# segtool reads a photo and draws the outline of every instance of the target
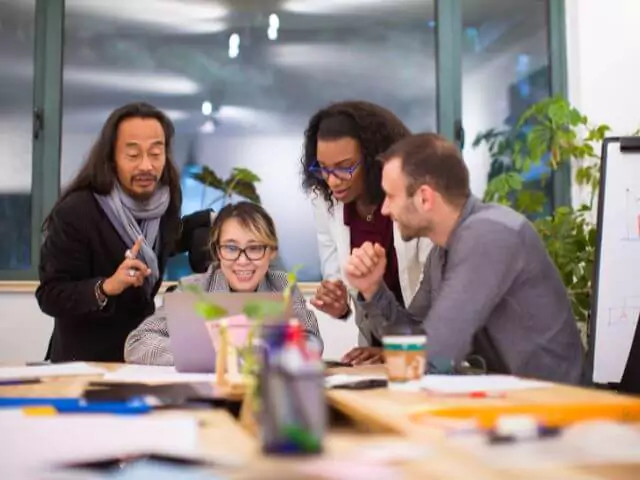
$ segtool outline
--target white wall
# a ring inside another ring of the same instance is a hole
[[[595,124],[607,123],[612,129],[612,135],[627,135],[640,128],[640,94],[639,90],[640,70],[640,0],[565,0],[566,10],[568,77],[569,100]],[[584,194],[573,185],[572,197],[574,206],[586,199]]]
[[[566,12],[569,96],[570,100],[594,122],[610,124],[614,134],[622,135],[631,133],[640,127],[640,94],[639,90],[640,70],[640,1],[634,0],[566,0]]]
[[[53,320],[40,311],[33,293],[0,293],[0,311],[2,315],[0,319],[0,364],[43,360],[46,351],[53,324]],[[323,314],[317,312],[319,326],[325,345],[324,358],[334,360],[338,359],[352,347],[357,345],[357,328],[353,322],[345,322],[334,320]]]

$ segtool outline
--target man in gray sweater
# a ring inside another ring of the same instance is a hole
[[[380,245],[367,243],[354,250],[345,267],[348,282],[361,293],[361,302],[374,332],[381,337],[388,326],[421,323],[427,334],[429,358],[443,358],[459,363],[472,354],[483,357],[492,371],[573,384],[581,382],[583,366],[583,348],[566,289],[538,234],[527,219],[508,207],[484,203],[470,194],[468,170],[457,147],[437,134],[419,134],[404,139],[392,147],[381,159],[384,163],[382,184],[386,194],[382,212],[397,222],[404,240],[427,236],[434,244],[424,268],[422,283],[407,310],[403,309],[383,282],[387,254]]]

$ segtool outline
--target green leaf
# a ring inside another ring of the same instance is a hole
[[[256,188],[254,184],[243,180],[237,180],[237,181],[229,183],[229,192],[233,193],[246,199],[252,202],[257,204],[261,204],[261,200]]]
[[[233,167],[230,178],[233,179],[253,184],[261,181],[260,177],[249,169],[242,167]]]
[[[218,320],[227,316],[228,316],[228,311],[225,309],[217,305],[207,301],[201,300],[196,302],[195,309],[198,315],[202,317],[207,321]]]
[[[225,190],[225,184],[223,180],[214,172],[207,166],[203,166],[202,171],[198,173],[192,174],[192,178],[207,186],[220,190]]]
[[[249,301],[244,305],[243,312],[248,318],[263,320],[268,317],[275,317],[283,315],[286,313],[287,306],[283,301],[265,300],[261,300],[259,301]]]

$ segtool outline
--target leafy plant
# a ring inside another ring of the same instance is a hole
[[[231,172],[230,176],[224,180],[219,177],[213,170],[206,166],[202,166],[202,171],[191,175],[194,179],[206,186],[213,188],[222,192],[219,196],[210,201],[210,205],[222,200],[225,205],[234,194],[257,204],[261,204],[261,200],[257,191],[256,184],[262,180],[249,169],[242,167],[234,167]],[[204,196],[207,191],[203,189],[202,198],[202,203],[204,203]]]
[[[578,322],[585,325],[590,313],[593,265],[596,245],[596,227],[593,221],[593,213],[599,185],[599,157],[596,153],[596,148],[610,130],[608,125],[592,125],[586,117],[564,99],[557,97],[546,99],[531,106],[520,118],[514,127],[501,130],[492,129],[479,135],[474,142],[474,148],[485,143],[492,158],[490,177],[483,200],[509,205],[526,215],[537,218],[534,223],[568,290],[574,314]],[[523,176],[535,166],[548,165],[548,171],[542,174],[540,182],[543,187],[551,180],[550,174],[564,168],[573,169],[575,183],[586,199],[576,208],[569,206],[559,206],[549,214],[544,214],[546,195],[530,183],[525,183]]]

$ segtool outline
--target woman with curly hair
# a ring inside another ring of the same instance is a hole
[[[375,337],[368,325],[368,320],[351,298],[359,293],[344,285],[342,269],[352,250],[367,241],[381,244],[389,254],[384,280],[401,305],[408,305],[418,287],[423,265],[432,244],[425,238],[404,242],[392,220],[381,213],[384,194],[381,184],[382,165],[376,158],[398,141],[411,133],[396,115],[380,106],[362,101],[346,101],[330,105],[312,116],[305,132],[304,151],[302,159],[302,185],[305,192],[312,196],[323,280],[311,302],[317,309],[335,318],[346,320],[353,315],[360,331],[359,346],[344,355],[342,361],[353,364],[374,363],[383,361],[380,339]]]

